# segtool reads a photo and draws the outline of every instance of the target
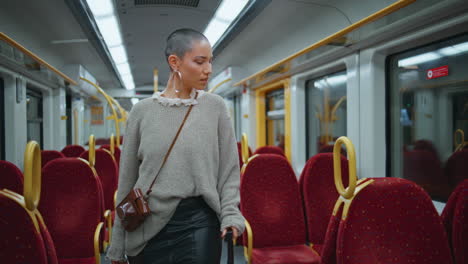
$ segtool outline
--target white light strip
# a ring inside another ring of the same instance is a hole
[[[209,23],[204,32],[204,34],[208,39],[212,46],[214,46],[227,29],[245,7],[249,0],[235,0],[237,1],[229,0],[223,0],[212,19]]]
[[[468,52],[468,42],[464,42],[456,45],[450,46],[445,47],[434,51],[425,53],[404,59],[398,61],[398,67],[418,66],[416,65],[421,64],[431,61],[439,59],[443,57],[457,55],[463,53]]]
[[[126,89],[130,90],[135,88],[134,82],[130,67],[128,64],[128,59],[117,17],[115,11],[112,0],[86,0],[89,8],[93,14],[93,16],[106,45],[116,66],[121,79]]]

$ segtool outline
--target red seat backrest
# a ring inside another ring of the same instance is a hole
[[[22,195],[23,193],[23,179],[24,181],[23,175],[19,168],[14,164],[10,162],[2,160],[0,160],[0,190],[4,189],[5,188],[15,192]]]
[[[67,145],[67,146],[63,148],[61,152],[67,157],[79,157],[85,150],[85,148],[79,145]]]
[[[58,151],[52,150],[42,150],[41,153],[41,157],[42,167],[43,167],[50,161],[59,158],[65,158],[65,155],[62,153]]]
[[[23,263],[48,264],[46,249],[40,231],[34,224],[33,220],[33,216],[28,213],[25,208],[12,199],[0,193],[0,221],[0,232],[1,236],[0,243],[0,255],[1,263]]]
[[[301,192],[303,200],[306,218],[306,223],[309,243],[317,244],[323,244],[329,220],[332,214],[334,206],[339,196],[334,183],[333,160],[333,153],[322,153],[314,156],[308,160],[302,172],[299,182]],[[348,163],[345,157],[341,156],[341,163],[342,177],[344,186],[348,186]]]
[[[120,162],[121,149],[115,146],[114,151],[114,156],[118,166],[119,166]],[[102,149],[106,149],[110,151],[110,145],[103,145],[99,148]]]
[[[107,150],[97,149],[95,152],[95,168],[101,182],[104,194],[105,210],[114,210],[114,194],[117,189],[118,181],[118,170],[117,165],[112,156]],[[81,156],[82,159],[88,160],[89,151],[85,151]]]
[[[73,158],[64,158],[50,161],[42,170],[42,188],[39,209],[48,227],[56,248],[59,259],[68,258],[94,257],[94,247],[93,243],[95,230],[102,217],[102,193],[99,187],[99,180],[87,163],[81,159]]]
[[[452,260],[446,234],[439,216],[430,197],[421,187],[410,181],[399,178],[375,178],[373,182],[356,195],[351,203],[347,217],[341,221],[338,233],[337,246],[337,262],[342,264],[401,263],[420,263],[429,264],[452,263]]]
[[[468,179],[468,149],[463,149],[460,151],[458,151],[452,154],[447,161],[445,168],[445,174],[448,178],[448,180],[453,187],[457,186],[461,182],[466,179]]]
[[[273,154],[280,155],[284,157],[285,157],[285,155],[283,151],[280,147],[274,146],[261,146],[263,147],[259,147],[253,154],[253,155],[258,154]]]
[[[468,179],[466,179],[457,186],[450,196],[445,206],[441,216],[445,229],[457,263],[466,263],[468,260],[468,256],[463,249],[463,245],[467,246],[468,240],[468,214],[467,210],[468,204]]]
[[[304,216],[298,183],[295,175],[289,163],[284,157],[273,154],[262,154],[251,160],[247,166],[243,175],[240,187],[241,205],[243,215],[249,222],[252,228],[254,237],[253,245],[255,248],[264,247],[293,245],[304,244],[306,235]],[[247,244],[245,240],[243,244]]]

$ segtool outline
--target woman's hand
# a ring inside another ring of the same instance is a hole
[[[222,232],[221,237],[223,240],[227,232],[227,228],[228,230],[229,228],[233,230],[233,239],[236,240],[239,235],[239,230],[238,232],[237,228],[233,227],[229,227],[225,228]]]

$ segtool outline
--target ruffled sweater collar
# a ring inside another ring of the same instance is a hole
[[[154,93],[152,97],[156,100],[161,104],[165,106],[180,106],[182,105],[187,106],[199,104],[197,100],[198,99],[203,95],[204,91],[200,90],[192,89],[191,93],[190,94],[190,98],[185,99],[177,98],[169,98],[162,96],[163,92],[159,92]],[[197,92],[199,94],[196,100],[195,96]]]

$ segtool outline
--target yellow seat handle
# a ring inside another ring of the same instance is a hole
[[[356,158],[354,146],[349,138],[342,136],[335,142],[333,152],[334,177],[334,181],[338,192],[343,198],[348,199],[352,198],[354,194],[357,183],[356,162]],[[344,144],[349,157],[349,184],[348,188],[344,188],[342,180],[341,167],[341,146]]]

